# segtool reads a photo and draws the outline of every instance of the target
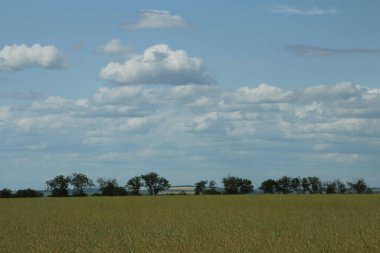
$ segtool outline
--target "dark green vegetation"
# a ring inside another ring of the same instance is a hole
[[[0,252],[224,252],[380,252],[380,195],[356,195],[352,194],[336,195],[296,195],[240,195],[206,196],[118,197],[55,198],[21,199],[0,199]]]
[[[319,194],[324,193],[329,194],[358,193],[356,194],[372,193],[371,189],[364,179],[357,179],[351,182],[347,182],[347,185],[339,180],[323,182],[316,176],[304,178],[297,177],[293,178],[287,176],[283,176],[277,180],[269,179],[262,182],[259,188],[260,192],[267,194],[290,194],[288,193],[298,194],[302,193]],[[156,172],[152,172],[129,179],[125,186],[120,186],[116,179],[97,178],[99,193],[93,194],[99,196],[123,196],[132,195],[136,196],[141,195],[140,191],[143,186],[146,189],[149,195],[156,195],[161,192],[169,189],[171,186],[168,180],[160,176]],[[87,196],[84,190],[88,190],[95,186],[92,180],[86,175],[79,173],[74,173],[70,176],[59,175],[50,180],[46,181],[47,190],[51,190],[51,197],[68,197],[71,190],[72,194],[70,195],[76,197]],[[232,176],[222,177],[223,189],[218,189],[215,180],[208,181],[202,180],[194,184],[194,195],[244,194],[250,194],[254,192],[254,187],[251,180]],[[0,198],[19,197],[41,197],[43,194],[31,189],[19,190],[13,194],[11,190],[4,188],[0,193]],[[71,184],[72,188],[68,189]]]

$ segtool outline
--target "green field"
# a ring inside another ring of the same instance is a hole
[[[380,252],[380,195],[291,195],[209,196],[103,197],[72,198],[4,199],[0,199],[0,252]]]

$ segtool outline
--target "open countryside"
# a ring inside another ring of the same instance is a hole
[[[173,1],[167,0],[135,0],[123,1],[83,0],[50,1],[0,0],[0,253],[292,253],[380,253],[380,1],[334,0],[252,0],[248,1],[214,0]]]
[[[2,252],[375,252],[380,252],[380,194],[370,195],[299,195],[187,196],[125,197],[50,198],[26,199],[0,199],[0,244]]]

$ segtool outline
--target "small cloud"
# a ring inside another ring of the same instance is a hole
[[[100,78],[116,83],[124,85],[147,84],[168,84],[175,85],[198,84],[203,84],[207,85],[215,83],[214,79],[205,71],[201,58],[189,57],[184,50],[171,50],[168,45],[163,44],[159,44],[146,49],[142,55],[135,55],[123,63],[111,62],[100,70]]]
[[[328,56],[339,55],[360,54],[369,54],[380,55],[380,49],[355,48],[349,49],[334,49],[318,47],[309,46],[301,45],[293,45],[295,46],[291,46],[287,47],[287,50],[291,52],[293,55],[298,56]]]
[[[114,39],[102,45],[101,45],[96,49],[96,53],[107,54],[123,54],[129,51],[130,50],[128,46],[124,45],[123,44],[119,39]]]
[[[333,14],[337,14],[340,12],[334,8],[326,9],[325,9],[318,7],[314,7],[307,9],[302,9],[290,6],[284,5],[277,5],[271,8],[271,13],[275,14],[290,15],[301,15],[305,16],[320,15]]]
[[[80,50],[80,49],[84,48],[85,44],[84,42],[78,42],[76,43],[71,47],[76,50]]]
[[[287,102],[293,99],[293,92],[289,91],[285,91],[280,88],[272,86],[265,84],[260,84],[259,86],[254,88],[246,87],[242,87],[238,89],[235,95],[237,101],[244,103],[272,103]]]
[[[63,52],[58,49],[52,45],[43,46],[39,44],[34,44],[30,47],[24,44],[19,45],[7,45],[2,49],[0,51],[0,70],[19,70],[24,69],[28,67],[39,67],[47,69],[57,69],[64,68],[67,62],[66,57]]]
[[[149,29],[147,28],[154,29],[170,29],[186,27],[187,25],[186,21],[180,16],[176,15],[171,15],[169,11],[163,10],[145,10],[140,12],[140,19],[135,23],[127,23],[120,25],[124,29],[130,30]]]

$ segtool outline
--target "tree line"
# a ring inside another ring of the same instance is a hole
[[[272,194],[285,194],[294,193],[298,194],[302,193],[303,194],[307,193],[312,194],[319,194],[323,193],[330,194],[334,194],[355,193],[359,194],[368,193],[372,193],[371,189],[364,179],[360,178],[350,182],[345,183],[338,179],[331,181],[322,182],[319,178],[315,176],[302,178],[298,177],[293,178],[286,176],[284,176],[276,180],[272,179],[264,180],[259,188],[263,193]]]
[[[156,195],[160,192],[168,190],[171,186],[168,180],[155,172],[152,172],[130,178],[125,185],[119,185],[116,179],[112,178],[99,178],[96,180],[97,186],[87,175],[80,173],[74,173],[69,176],[59,175],[46,182],[46,189],[51,192],[51,197],[63,197],[72,196],[76,197],[83,196],[87,196],[86,191],[96,187],[100,192],[92,195],[101,196],[123,196],[132,195],[136,196],[141,195],[141,189],[145,188],[149,195]],[[353,181],[345,183],[338,179],[333,181],[322,182],[317,176],[303,177],[305,178],[284,176],[276,180],[274,179],[268,179],[262,182],[258,190],[265,194],[334,194],[355,193],[360,194],[367,193],[371,193],[371,189],[364,179],[360,178]],[[254,192],[254,187],[251,180],[232,176],[228,176],[221,179],[224,188],[218,188],[215,180],[202,180],[194,184],[194,195],[242,194],[250,194]],[[43,197],[42,193],[30,188],[19,190],[14,193],[9,189],[3,188],[0,192],[0,198],[21,197]]]

